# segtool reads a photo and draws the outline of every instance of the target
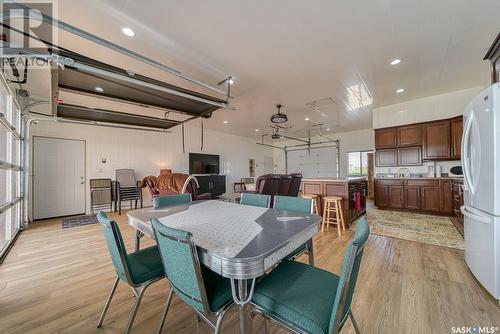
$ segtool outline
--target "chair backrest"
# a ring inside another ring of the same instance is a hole
[[[105,238],[107,243],[109,253],[111,257],[114,268],[117,275],[121,280],[127,283],[131,282],[130,275],[128,268],[127,261],[127,252],[118,225],[115,221],[108,218],[105,213],[101,211],[97,216],[98,221],[102,224]]]
[[[298,193],[300,188],[302,176],[302,174],[298,173],[294,173],[290,174],[292,178],[291,183],[289,189],[288,196],[298,196]]]
[[[267,195],[248,193],[242,193],[241,195],[240,204],[255,206],[267,208],[270,208],[271,196]]]
[[[279,175],[271,174],[266,174],[259,177],[256,184],[256,190],[258,194],[274,195],[278,193],[280,182],[280,177]]]
[[[89,184],[90,182],[90,189],[94,189],[107,188],[111,189],[112,185],[112,183],[111,179],[107,178],[109,179],[90,179]]]
[[[178,205],[190,203],[191,201],[191,194],[189,193],[186,193],[182,194],[170,195],[158,196],[154,196],[153,199],[153,203],[154,209],[158,209],[160,208]]]
[[[234,193],[239,193],[245,191],[246,189],[245,183],[241,182],[235,182],[233,186],[233,189]]]
[[[356,226],[356,230],[354,238],[350,243],[345,253],[342,268],[339,279],[339,283],[337,289],[336,296],[332,310],[329,327],[329,333],[337,334],[340,330],[348,315],[350,309],[356,283],[364,250],[365,244],[369,236],[370,232],[365,216],[362,216],[359,220]]]
[[[195,246],[192,241],[192,234],[188,232],[168,227],[162,224],[154,217],[151,221],[163,264],[164,270],[172,288],[179,298],[189,305],[201,312],[207,313],[209,309],[199,261]]]
[[[116,175],[116,181],[119,183],[120,187],[126,187],[137,186],[137,183],[134,169],[118,169],[115,171]]]
[[[279,196],[280,195],[287,196],[289,193],[290,186],[292,181],[292,177],[289,175],[281,175],[280,178],[280,183],[278,191]]]
[[[313,213],[313,203],[312,199],[306,198],[295,197],[287,196],[282,196],[276,195],[274,198],[274,209],[291,211],[307,213]]]

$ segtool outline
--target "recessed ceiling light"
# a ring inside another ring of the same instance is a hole
[[[398,89],[397,88],[396,93],[400,94],[398,93],[402,93],[406,90],[402,88]]]
[[[400,63],[401,61],[402,60],[397,58],[393,60],[389,63],[392,65],[396,65]]]
[[[130,37],[134,37],[135,35],[135,33],[131,28],[125,27],[123,29],[122,27],[122,31],[126,36]]]
[[[255,129],[255,132],[259,132],[261,130],[259,129]]]
[[[328,128],[327,127],[326,131],[330,131],[332,129]]]
[[[224,120],[223,123],[226,124],[229,122],[226,120]]]
[[[305,121],[309,121],[310,119],[306,117],[305,120]]]
[[[99,93],[103,93],[104,91],[102,87],[96,86],[95,89],[95,91]]]

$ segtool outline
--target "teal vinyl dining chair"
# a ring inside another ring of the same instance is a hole
[[[212,328],[216,334],[220,332],[224,315],[233,302],[229,280],[200,265],[197,251],[192,239],[192,233],[168,227],[153,218],[152,223],[155,238],[158,245],[166,276],[170,283],[170,289],[158,332],[162,332],[174,293],[184,302],[194,309]],[[216,317],[216,322],[212,321],[209,317]]]
[[[158,196],[154,196],[153,199],[153,205],[154,209],[157,209],[172,206],[184,204],[187,204],[191,202],[191,194],[189,193],[186,193],[182,194],[168,195]]]
[[[289,196],[285,196],[275,195],[274,198],[274,206],[273,204],[274,209],[291,211],[307,213],[313,213],[313,203],[312,199],[308,198],[295,197]]]
[[[352,313],[351,305],[365,245],[370,232],[365,217],[361,217],[357,225],[354,238],[350,243],[345,253],[341,271],[339,276],[324,270],[305,264],[293,261],[284,261],[275,269],[257,283],[251,302],[255,307],[255,311],[267,318],[273,319],[295,333],[305,333],[338,334],[349,316],[356,333],[360,333],[359,328]]]
[[[140,304],[146,289],[153,283],[165,277],[158,248],[157,246],[148,247],[136,252],[127,253],[118,224],[113,220],[108,219],[105,213],[101,211],[97,216],[98,220],[103,225],[104,234],[113,265],[117,276],[113,284],[112,288],[99,319],[97,327],[101,327],[118,284],[120,280],[130,286],[136,299],[125,333],[129,333],[132,327]]]
[[[288,196],[282,196],[276,195],[274,198],[274,203],[273,207],[277,210],[283,210],[296,212],[309,213],[313,213],[313,200],[309,198],[294,197]],[[293,260],[305,253],[309,254],[309,264],[314,266],[314,257],[312,248],[312,244],[306,243],[295,249],[292,253],[288,255],[286,259]]]
[[[262,194],[244,193],[241,194],[240,204],[247,205],[269,208],[270,204],[271,196]]]

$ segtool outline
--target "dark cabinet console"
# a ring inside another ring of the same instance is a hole
[[[225,175],[194,175],[198,181],[200,187],[199,192],[200,194],[205,193],[210,193],[212,198],[216,198],[226,192],[226,184]]]

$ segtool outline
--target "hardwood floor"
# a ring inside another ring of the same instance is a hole
[[[102,328],[96,329],[97,320],[115,277],[100,225],[61,229],[61,219],[33,223],[29,230],[23,232],[0,268],[0,333],[123,333],[133,305],[132,293],[125,284],[120,284]],[[451,326],[500,326],[500,308],[494,300],[475,280],[465,265],[463,251],[372,235],[368,241],[353,302],[353,311],[363,333],[451,333]],[[149,333],[156,332],[169,284],[163,280],[150,287],[146,293],[136,319],[133,333]],[[352,231],[347,231],[339,238],[334,230],[330,230],[315,237],[316,266],[335,272],[339,271],[344,250],[352,235]],[[195,313],[174,297],[165,332],[210,333],[209,327],[203,323],[197,325]],[[134,230],[126,224],[126,215],[114,216],[119,222],[128,250],[133,250]],[[225,319],[222,333],[237,333],[239,324],[235,307]],[[263,331],[263,321],[258,315],[254,320],[255,334]],[[272,324],[270,333],[287,333],[284,329]],[[351,324],[348,320],[342,333],[354,333]],[[153,245],[152,241],[144,236],[142,246]]]

